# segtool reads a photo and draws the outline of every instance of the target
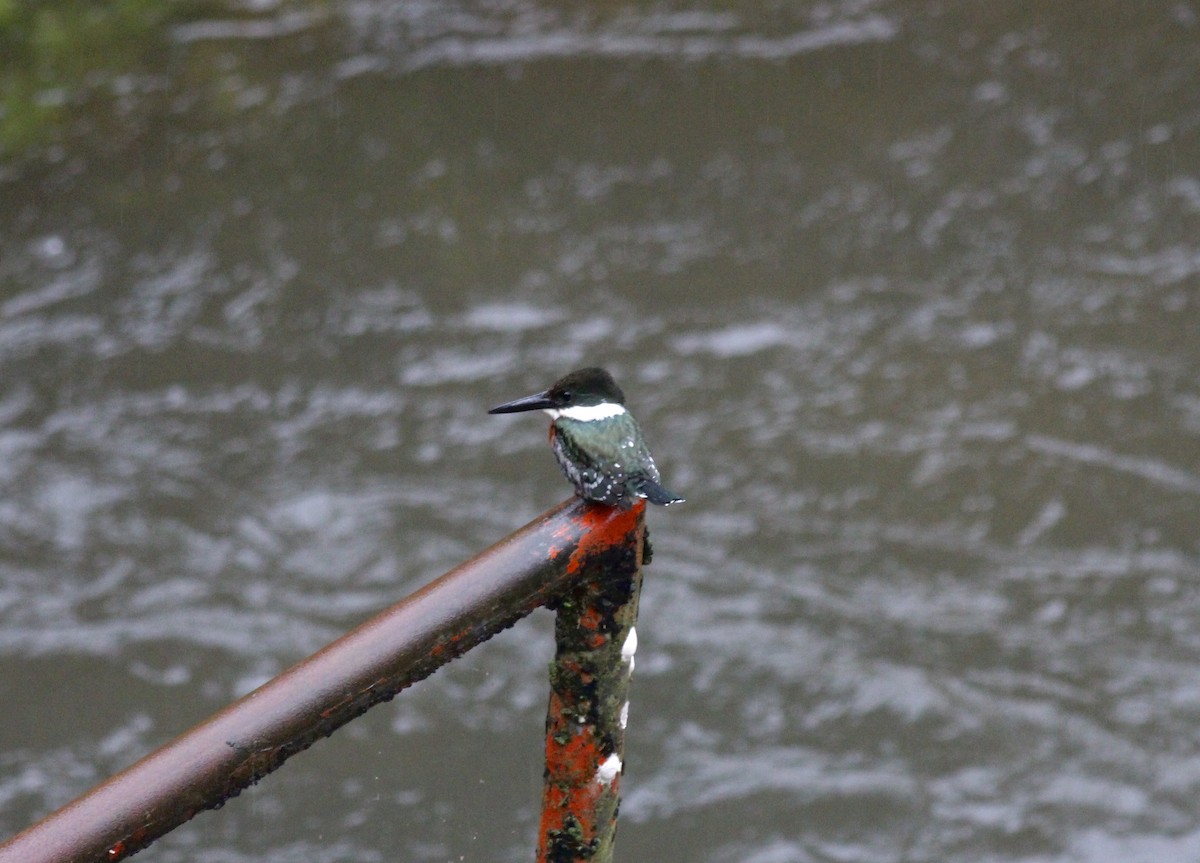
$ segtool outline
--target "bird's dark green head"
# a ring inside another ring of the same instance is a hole
[[[589,367],[572,372],[557,381],[548,390],[496,406],[488,412],[493,414],[537,410],[545,410],[554,414],[572,408],[583,408],[601,405],[624,406],[624,394],[608,372],[599,367]]]
[[[597,367],[589,367],[572,372],[555,382],[547,392],[547,397],[559,408],[575,406],[592,406],[602,404],[624,404],[625,398],[623,393],[612,377],[605,369]]]

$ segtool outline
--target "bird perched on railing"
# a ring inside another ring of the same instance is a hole
[[[571,372],[544,391],[496,406],[488,412],[494,414],[541,410],[553,417],[549,435],[554,454],[562,470],[581,498],[627,509],[639,498],[664,506],[684,501],[660,485],[660,474],[644,441],[639,425],[625,406],[624,394],[606,369],[592,367]]]

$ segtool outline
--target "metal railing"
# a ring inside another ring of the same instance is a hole
[[[112,863],[132,854],[204,810],[216,808],[318,740],[544,605],[556,609],[556,649],[546,727],[546,775],[537,862],[610,861],[617,818],[627,704],[644,547],[644,502],[627,512],[574,499],[551,509],[504,540],[436,580],[0,846],[0,863]]]

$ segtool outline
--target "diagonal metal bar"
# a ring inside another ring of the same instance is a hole
[[[573,499],[552,509],[501,542],[433,582],[58,811],[0,845],[0,863],[112,863],[134,853],[203,810],[219,806],[305,748],[518,620],[596,575],[596,567],[640,557],[640,529],[643,507],[622,511]]]

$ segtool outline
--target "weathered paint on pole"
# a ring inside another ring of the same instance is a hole
[[[372,707],[434,672],[437,668],[595,575],[600,561],[626,559],[640,544],[641,510],[622,511],[573,499],[551,510],[501,542],[433,582],[165,746],[0,846],[0,863],[115,863],[204,810],[218,807],[292,756]]]
[[[637,641],[636,624],[641,582],[645,503],[638,503],[638,542],[624,545],[610,545],[605,553],[589,557],[583,568],[585,578],[556,603],[556,655],[550,671],[551,690],[546,725],[546,769],[537,863],[611,863],[616,831],[624,753],[624,734],[628,711],[628,695]]]

